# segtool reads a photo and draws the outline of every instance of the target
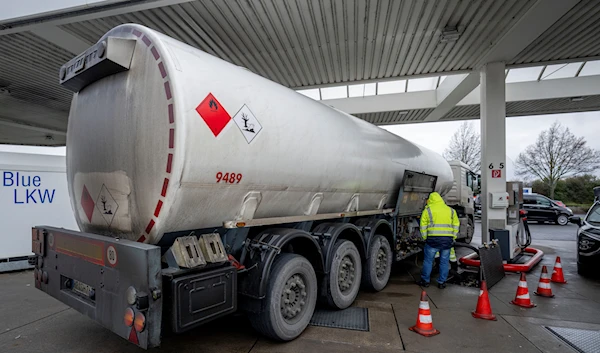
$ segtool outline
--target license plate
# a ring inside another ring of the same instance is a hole
[[[73,71],[76,73],[84,69],[85,65],[86,53],[83,53],[83,54],[76,58],[75,61],[73,68]]]
[[[92,294],[93,290],[94,289],[90,286],[82,282],[75,280],[74,279],[72,290],[76,293],[84,296],[90,298]]]

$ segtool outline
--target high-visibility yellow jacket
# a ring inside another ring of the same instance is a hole
[[[421,216],[420,225],[421,236],[425,239],[429,237],[451,237],[455,240],[459,231],[460,223],[455,210],[447,206],[441,196],[436,192],[434,192],[429,195],[428,203]]]

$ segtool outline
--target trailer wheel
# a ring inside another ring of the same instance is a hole
[[[310,262],[302,256],[296,254],[282,253],[274,260],[269,279],[268,288],[262,313],[255,315],[250,315],[249,319],[254,329],[265,336],[278,341],[290,341],[299,336],[307,326],[313,314],[317,300],[317,281],[315,272]]]
[[[392,266],[392,251],[388,241],[383,235],[375,235],[368,250],[368,258],[363,269],[363,284],[368,290],[380,291],[388,284]]]
[[[330,271],[327,283],[327,300],[329,305],[338,309],[343,309],[348,307],[354,302],[359,290],[361,281],[362,269],[361,257],[355,245],[350,240],[338,240],[334,245],[332,255]]]

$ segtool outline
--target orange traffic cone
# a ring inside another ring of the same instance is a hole
[[[426,297],[426,292],[422,291],[419,307],[417,320],[416,324],[408,329],[424,336],[428,337],[436,335],[440,333],[439,331],[433,328],[432,318],[428,301]]]
[[[487,287],[485,280],[482,280],[480,288],[479,297],[477,304],[476,310],[472,312],[472,317],[489,320],[497,320],[495,315],[492,312]]]
[[[550,280],[550,276],[548,275],[547,268],[546,266],[543,266],[538,287],[536,292],[534,292],[536,295],[541,296],[552,298],[554,296],[551,289]]]
[[[535,306],[531,301],[526,280],[525,272],[522,272],[517,290],[515,299],[511,302],[512,304],[526,308],[531,308]]]
[[[557,256],[552,275],[551,280],[552,282],[559,283],[563,283],[563,284],[567,283],[567,282],[564,277],[560,256]]]

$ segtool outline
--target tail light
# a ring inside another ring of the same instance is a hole
[[[135,315],[133,309],[129,308],[125,309],[124,320],[125,325],[129,327],[133,326],[134,322],[134,319]]]
[[[134,326],[135,330],[140,333],[145,329],[145,321],[146,319],[143,313],[139,312],[135,315]]]

